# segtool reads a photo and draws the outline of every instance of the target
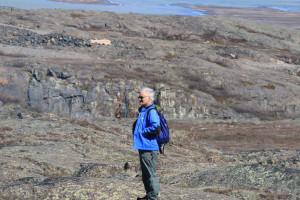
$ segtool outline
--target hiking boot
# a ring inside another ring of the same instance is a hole
[[[149,198],[146,196],[144,197],[138,197],[137,200],[159,200],[158,196],[157,198]]]
[[[143,197],[138,197],[137,200],[151,200],[147,198],[147,196]]]

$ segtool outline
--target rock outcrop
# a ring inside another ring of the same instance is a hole
[[[132,14],[116,14],[107,12],[60,10],[50,10],[46,12],[38,10],[24,10],[2,7],[0,51],[1,57],[1,83],[0,87],[2,104],[13,100],[31,108],[65,117],[76,117],[80,118],[133,117],[137,114],[136,94],[142,86],[154,87],[157,93],[156,102],[169,118],[212,119],[232,119],[247,118],[272,119],[296,118],[300,117],[299,86],[300,39],[298,31],[274,25],[240,19],[211,16],[152,16]],[[110,45],[103,45],[89,42],[98,38],[105,38],[110,41]]]
[[[0,168],[0,199],[10,200],[23,199],[33,200],[48,199],[133,199],[144,195],[137,152],[131,148],[131,127],[137,114],[137,93],[144,85],[156,90],[156,102],[170,122],[171,142],[166,148],[166,154],[159,157],[158,172],[161,184],[161,199],[191,200],[278,199],[298,200],[300,196],[299,186],[300,152],[299,126],[300,108],[300,31],[269,24],[242,19],[211,16],[158,16],[75,10],[23,10],[14,8],[0,7]]]

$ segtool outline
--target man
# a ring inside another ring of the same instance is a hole
[[[153,103],[155,94],[153,89],[149,88],[144,88],[140,90],[138,99],[139,99],[140,108],[139,109],[139,115],[133,126],[133,148],[138,149],[139,153],[140,162],[142,173],[142,178],[144,186],[146,192],[146,196],[141,198],[137,198],[137,200],[157,200],[159,191],[159,181],[156,172],[158,152],[159,148],[158,144],[156,140],[156,136],[159,132],[161,128],[160,125],[160,119],[156,110],[154,109],[148,110],[154,107]]]

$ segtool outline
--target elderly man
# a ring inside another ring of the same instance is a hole
[[[149,88],[144,88],[140,90],[138,99],[139,99],[140,108],[139,109],[139,115],[137,119],[133,125],[133,148],[138,149],[139,153],[140,162],[142,173],[142,178],[146,192],[146,196],[141,198],[137,198],[137,200],[154,200],[158,199],[159,187],[159,182],[157,174],[156,175],[157,160],[159,148],[156,138],[156,136],[161,129],[160,124],[160,119],[156,110],[154,109],[148,110],[154,107],[153,103],[155,94],[153,89]]]

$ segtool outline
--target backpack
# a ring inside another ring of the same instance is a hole
[[[160,123],[161,129],[158,134],[156,139],[159,146],[159,150],[161,154],[164,154],[164,145],[169,142],[170,138],[170,134],[167,120],[166,119],[162,113],[158,111],[155,107],[151,107],[147,112],[148,115],[150,111],[154,109],[156,110],[160,119]]]

